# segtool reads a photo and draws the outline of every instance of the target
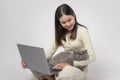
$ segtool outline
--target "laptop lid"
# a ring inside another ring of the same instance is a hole
[[[21,44],[17,44],[18,49],[21,57],[23,61],[27,64],[27,68],[31,69],[32,70],[37,71],[43,74],[51,75],[52,73],[50,71],[49,66],[47,60],[45,56],[44,49],[42,48],[32,46]]]

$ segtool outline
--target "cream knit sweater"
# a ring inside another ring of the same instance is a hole
[[[78,26],[77,29],[77,36],[75,40],[68,40],[68,39],[66,36],[66,41],[62,41],[63,45],[62,47],[66,50],[72,50],[70,49],[74,50],[72,49],[77,50],[83,51],[81,50],[87,50],[89,57],[89,59],[88,60],[78,61],[74,61],[74,66],[85,66],[94,61],[95,61],[96,56],[95,55],[91,41],[90,37],[89,36],[88,30],[85,28],[81,26]],[[48,59],[52,57],[57,50],[58,48],[55,43],[54,41],[51,47],[50,45],[50,47],[46,52],[46,58]]]

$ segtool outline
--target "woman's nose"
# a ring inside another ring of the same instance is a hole
[[[67,21],[66,26],[69,26],[71,24],[68,22]]]

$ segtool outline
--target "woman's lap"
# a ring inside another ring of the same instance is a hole
[[[82,71],[79,69],[75,67],[71,66],[67,66],[60,72],[59,73],[57,78],[56,76],[56,80],[84,80],[84,78],[85,78],[87,73],[83,71]]]
[[[56,79],[54,80],[85,80],[87,73],[87,71],[82,71],[79,69],[75,67],[71,66],[66,66],[63,70],[59,72],[57,77],[55,77]],[[32,71],[33,75],[39,79],[37,80],[43,80],[41,78],[43,74],[40,73],[35,71]],[[51,78],[50,80],[52,80]]]

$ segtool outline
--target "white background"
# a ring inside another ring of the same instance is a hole
[[[89,30],[89,33],[91,37],[96,55],[96,60],[95,62],[90,64],[89,67],[88,80],[119,80],[120,78],[119,73],[120,75],[120,35],[119,37],[120,31],[120,7],[119,5],[120,1],[118,0],[0,0],[0,80],[29,80],[33,77],[32,76],[31,72],[27,69],[25,69],[21,68],[20,61],[20,57],[16,44],[18,43],[22,43],[26,44],[45,48],[45,50],[48,48],[51,42],[54,37],[54,14],[55,10],[60,4],[64,3],[68,3],[74,10],[77,16],[77,18],[78,22],[87,26]]]

